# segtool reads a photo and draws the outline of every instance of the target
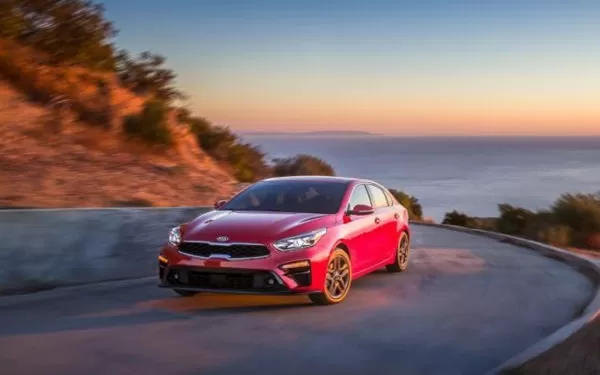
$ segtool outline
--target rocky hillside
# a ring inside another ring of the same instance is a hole
[[[170,149],[155,149],[127,138],[120,132],[88,124],[77,119],[65,122],[59,132],[47,126],[54,112],[47,106],[36,105],[13,84],[0,78],[0,207],[90,207],[113,206],[174,206],[211,204],[217,199],[228,197],[237,189],[237,182],[199,148],[195,138],[186,127],[177,123],[174,118],[169,121],[169,128],[173,135],[174,143]],[[126,109],[118,117],[139,109],[142,101],[129,98],[122,89],[118,97],[126,105],[119,107]],[[75,92],[86,92],[71,85]]]

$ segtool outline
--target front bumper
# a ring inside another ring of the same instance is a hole
[[[272,294],[276,295],[297,294],[305,294],[318,291],[319,280],[314,276],[324,272],[319,272],[320,266],[319,257],[308,259],[311,254],[299,252],[292,258],[289,253],[284,257],[270,257],[259,260],[233,261],[223,260],[197,259],[178,252],[172,248],[160,255],[158,265],[159,287],[191,291],[249,294]]]
[[[160,287],[194,291],[203,291],[229,293],[256,294],[292,294],[292,291],[276,273],[271,271],[242,269],[220,268],[192,267],[170,267],[166,266],[162,271],[159,271],[162,275]]]

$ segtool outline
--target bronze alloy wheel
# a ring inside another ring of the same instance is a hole
[[[335,304],[344,300],[350,289],[352,281],[352,272],[351,261],[347,253],[341,249],[336,249],[330,256],[327,268],[323,292],[309,295],[310,299],[316,304],[325,305]]]
[[[410,240],[407,234],[404,231],[400,237],[398,245],[396,251],[394,263],[386,266],[386,269],[390,272],[400,272],[406,270],[408,266],[409,257],[410,253]]]

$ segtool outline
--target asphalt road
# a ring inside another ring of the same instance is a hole
[[[21,374],[269,374],[444,374],[483,374],[568,322],[592,295],[592,284],[568,266],[523,249],[482,237],[437,228],[414,227],[413,251],[408,271],[400,274],[375,273],[356,281],[347,300],[340,305],[325,307],[311,306],[305,297],[273,297],[201,295],[188,299],[177,297],[168,290],[157,289],[155,278],[63,289],[22,296],[0,298],[0,373],[4,375]]]

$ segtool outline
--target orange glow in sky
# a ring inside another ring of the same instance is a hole
[[[600,135],[600,2],[577,0],[567,2],[532,0],[507,0],[499,1],[385,0],[359,1],[341,0],[294,2],[272,0],[212,2],[174,1],[179,7],[160,2],[105,0],[106,10],[120,28],[118,43],[131,50],[151,50],[164,54],[179,77],[179,86],[192,97],[188,105],[193,111],[217,124],[230,126],[233,130],[292,131],[330,130],[360,130],[399,135]]]

